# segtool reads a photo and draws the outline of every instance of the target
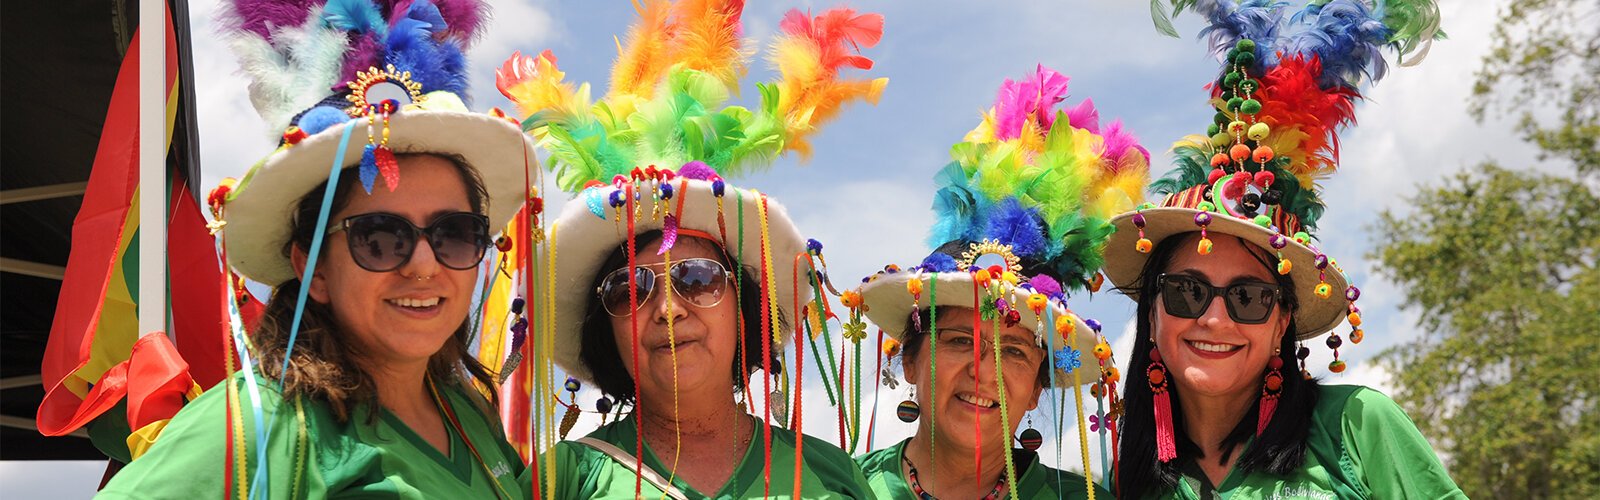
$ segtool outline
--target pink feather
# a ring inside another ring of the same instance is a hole
[[[1099,134],[1099,114],[1091,99],[1087,98],[1082,103],[1067,110],[1069,124],[1073,127],[1083,129],[1092,133]]]

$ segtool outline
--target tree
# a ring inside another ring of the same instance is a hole
[[[1600,198],[1586,183],[1565,177],[1509,171],[1491,163],[1447,180],[1441,187],[1425,188],[1410,200],[1414,210],[1403,216],[1390,211],[1381,214],[1375,233],[1382,243],[1372,256],[1380,269],[1404,290],[1404,305],[1421,311],[1422,337],[1387,350],[1379,359],[1394,377],[1397,401],[1412,415],[1422,432],[1434,440],[1455,480],[1471,498],[1600,498],[1600,267]]]
[[[1476,77],[1470,111],[1480,121],[1490,112],[1497,114],[1511,113],[1518,118],[1517,132],[1541,149],[1541,159],[1558,158],[1571,161],[1580,175],[1600,174],[1600,76],[1600,23],[1600,2],[1593,0],[1518,0],[1504,7],[1492,35],[1492,47]],[[1548,117],[1541,119],[1540,113],[1555,112],[1554,124]]]

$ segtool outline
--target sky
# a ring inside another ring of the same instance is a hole
[[[1072,77],[1067,106],[1092,97],[1104,122],[1120,118],[1152,153],[1152,173],[1158,177],[1170,169],[1169,144],[1182,136],[1202,132],[1212,113],[1202,89],[1220,67],[1193,36],[1201,28],[1192,14],[1176,20],[1182,38],[1163,37],[1152,28],[1147,3],[1076,0],[983,2],[849,2],[856,10],[884,13],[886,25],[882,44],[862,51],[876,67],[853,75],[891,79],[878,105],[854,104],[811,139],[816,153],[808,163],[786,156],[766,171],[735,181],[738,186],[758,188],[786,206],[804,235],[822,241],[835,283],[845,286],[889,264],[914,265],[931,251],[924,241],[932,216],[933,173],[949,161],[948,148],[976,124],[1004,78],[1020,78],[1040,63]],[[1324,383],[1359,384],[1389,390],[1388,376],[1370,358],[1390,346],[1417,338],[1417,312],[1402,307],[1404,292],[1377,271],[1370,255],[1385,237],[1372,229],[1383,211],[1406,215],[1411,194],[1493,158],[1515,168],[1552,168],[1534,162],[1535,150],[1515,137],[1509,120],[1474,121],[1466,112],[1474,74],[1489,46],[1488,35],[1506,1],[1443,0],[1439,4],[1450,40],[1435,43],[1426,60],[1416,67],[1399,67],[1390,53],[1390,75],[1367,90],[1357,110],[1357,126],[1343,132],[1340,171],[1322,187],[1329,209],[1319,224],[1322,249],[1340,262],[1361,291],[1366,341],[1340,350],[1352,368],[1340,376],[1326,372],[1330,352],[1317,338],[1309,364]],[[554,51],[569,81],[591,81],[602,93],[616,49],[613,37],[622,35],[635,18],[630,2],[493,1],[493,20],[471,52],[471,107],[514,109],[493,87],[493,70],[512,52]],[[245,79],[212,20],[220,5],[214,0],[193,0],[190,5],[204,190],[226,177],[238,177],[275,146],[277,131],[268,131],[249,105]],[[1080,315],[1101,320],[1121,363],[1128,359],[1133,301],[1114,293],[1072,296],[1069,303]],[[817,12],[838,4],[819,2],[752,2],[743,16],[750,47],[766,47],[784,11],[795,7]],[[1033,420],[1045,434],[1044,463],[1081,469],[1075,427],[1053,429],[1053,417],[1041,409]],[[904,387],[879,394],[875,447],[891,445],[914,430],[893,417],[894,405],[908,396]],[[834,442],[834,417],[813,373],[805,394],[805,427]],[[757,99],[754,83],[775,78],[767,62],[756,59],[735,103],[749,105]],[[0,486],[14,492],[19,477],[40,477],[9,464],[0,469]],[[547,205],[553,213],[565,203],[564,196],[553,194]],[[573,438],[586,433],[595,423],[585,420],[573,432]],[[1060,462],[1055,457],[1056,435],[1065,435]],[[580,399],[591,403],[597,395],[586,389]]]

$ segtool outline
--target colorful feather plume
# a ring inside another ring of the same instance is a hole
[[[477,34],[487,7],[479,0],[403,0],[395,1],[347,0],[232,0],[219,15],[218,23],[240,61],[241,69],[251,79],[250,94],[253,105],[275,135],[286,128],[297,115],[343,90],[344,84],[355,79],[357,72],[392,64],[401,72],[410,72],[413,80],[422,84],[423,92],[443,91],[463,95],[467,88],[464,51]]]
[[[1340,151],[1339,132],[1354,123],[1354,103],[1361,98],[1360,89],[1383,78],[1388,68],[1381,49],[1388,47],[1403,57],[1416,52],[1407,65],[1422,59],[1431,40],[1444,38],[1434,0],[1314,0],[1284,20],[1285,3],[1269,0],[1167,0],[1171,16],[1191,7],[1210,23],[1201,33],[1212,52],[1225,62],[1223,72],[1209,87],[1217,118],[1206,136],[1186,137],[1173,145],[1177,169],[1150,185],[1157,194],[1170,194],[1216,181],[1218,168],[1225,173],[1244,172],[1264,181],[1262,187],[1307,228],[1313,228],[1323,209],[1317,186],[1337,169]],[[1158,29],[1168,33],[1170,26],[1162,0],[1154,0],[1151,5]]]
[[[1027,272],[1045,272],[1068,281],[1069,286],[1082,286],[1102,264],[1101,247],[1112,231],[1109,218],[1142,202],[1142,190],[1148,180],[1149,154],[1118,121],[1101,130],[1098,112],[1088,100],[1066,111],[1057,108],[1066,98],[1068,77],[1041,65],[1022,80],[1005,80],[991,109],[983,114],[981,123],[950,149],[954,161],[937,174],[934,208],[937,217],[928,240],[935,248],[954,241],[979,242],[987,239],[1010,245],[1017,256],[1040,267]]]
[[[497,86],[525,115],[524,126],[552,156],[548,166],[556,171],[560,188],[575,192],[591,181],[605,181],[643,166],[672,169],[699,160],[727,177],[766,167],[785,151],[808,152],[807,137],[851,100],[875,101],[886,80],[850,80],[839,77],[841,68],[869,69],[873,63],[856,49],[876,45],[882,33],[882,16],[843,9],[829,10],[815,17],[793,10],[785,16],[772,58],[782,76],[778,82],[760,84],[760,105],[753,109],[725,103],[735,95],[751,54],[741,41],[743,0],[687,0],[677,3],[651,0],[636,6],[640,18],[628,31],[626,44],[619,42],[608,94],[592,103],[587,83],[575,88],[564,81],[554,56],[547,51],[536,58],[515,53],[497,73]]]

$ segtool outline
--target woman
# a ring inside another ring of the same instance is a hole
[[[1067,290],[1092,288],[1109,215],[1130,206],[1147,176],[1147,155],[1117,123],[1102,130],[1088,101],[1065,114],[1055,108],[1065,98],[1067,77],[1042,66],[1019,82],[1007,80],[984,122],[951,150],[955,162],[941,172],[935,206],[938,217],[931,239],[939,247],[918,266],[902,271],[892,269],[870,278],[857,295],[847,296],[846,306],[864,306],[866,315],[901,346],[902,367],[915,396],[900,406],[901,420],[918,423],[915,435],[905,441],[857,458],[873,488],[881,498],[1106,498],[1109,493],[1084,475],[1043,466],[1037,451],[1043,436],[1031,427],[1020,434],[1021,448],[1013,448],[1012,439],[1028,413],[1044,403],[1057,418],[1053,426],[1059,432],[1079,425],[1078,441],[1087,449],[1085,407],[1079,385],[1107,383],[1092,364],[1108,367],[1109,349],[1092,329],[1064,306]],[[1059,388],[1041,402],[1045,387]],[[1090,457],[1084,454],[1081,467],[1090,470]],[[1058,434],[1058,444],[1072,438]]]
[[[1378,54],[1371,42],[1345,37],[1372,27],[1345,30],[1344,22],[1373,22],[1357,3],[1312,8],[1296,18],[1328,27],[1329,36],[1284,40],[1238,38],[1237,32],[1221,29],[1214,41],[1226,53],[1227,70],[1214,86],[1213,103],[1219,104],[1211,140],[1184,140],[1175,147],[1179,169],[1152,187],[1166,196],[1161,205],[1118,216],[1106,259],[1108,279],[1138,303],[1117,477],[1118,495],[1124,498],[1171,497],[1462,498],[1429,445],[1403,411],[1383,394],[1361,386],[1323,385],[1304,368],[1310,350],[1299,343],[1319,337],[1348,319],[1352,344],[1362,341],[1361,317],[1353,302],[1360,296],[1336,263],[1315,247],[1311,234],[1324,207],[1312,181],[1333,172],[1337,126],[1351,121],[1358,80],[1342,68],[1356,67],[1336,54]],[[1325,342],[1335,352],[1329,371],[1341,373],[1347,365],[1338,357],[1344,338],[1335,332]],[[1237,12],[1206,12],[1208,19],[1233,19]]]
[[[505,441],[492,405],[479,391],[493,386],[492,377],[471,355],[469,320],[477,271],[490,239],[489,228],[504,224],[522,201],[521,160],[533,147],[508,120],[468,112],[454,94],[461,88],[418,85],[416,101],[407,93],[388,94],[385,102],[365,102],[386,92],[383,82],[353,77],[346,95],[336,95],[297,115],[263,108],[263,116],[294,116],[280,148],[255,168],[236,192],[214,194],[230,263],[241,275],[275,287],[238,373],[190,403],[172,419],[153,446],[112,479],[101,495],[110,498],[207,498],[249,495],[270,498],[312,498],[379,495],[402,498],[525,498],[527,490],[516,485],[525,465]],[[451,11],[411,43],[432,43],[431,50],[458,50],[475,30],[468,18]],[[335,29],[339,22],[318,10],[288,25]],[[407,83],[402,71],[421,76],[441,69],[411,66],[382,71],[383,81]],[[362,162],[363,144],[382,144],[385,165]],[[371,169],[387,178],[383,185],[361,185]],[[399,18],[436,7],[420,0]],[[347,140],[365,130],[374,130],[373,142]],[[366,64],[357,54],[346,54],[350,64]],[[381,115],[370,121],[353,110]],[[329,163],[342,167],[330,180]],[[237,35],[257,36],[247,25]],[[269,81],[252,89],[271,92]],[[383,129],[368,128],[380,118]]]
[[[745,67],[740,38],[740,1],[724,5],[650,3],[642,8],[643,19],[619,57],[608,96],[594,104],[562,79],[553,55],[513,56],[500,71],[499,88],[529,117],[530,133],[542,139],[561,187],[576,194],[553,225],[548,262],[553,262],[554,362],[570,375],[569,390],[591,383],[606,395],[593,404],[566,403],[568,409],[595,412],[612,421],[579,440],[558,442],[539,459],[541,493],[554,498],[743,498],[772,496],[802,498],[872,498],[857,467],[840,448],[784,427],[791,397],[784,392],[783,347],[808,310],[819,310],[808,279],[816,246],[807,244],[779,204],[760,193],[729,186],[720,175],[766,165],[787,150],[804,148],[804,137],[848,99],[875,98],[883,83],[836,80],[840,64],[865,61],[853,47],[875,45],[882,30],[882,17],[837,8],[812,17],[794,10],[785,17],[776,43],[782,80],[763,87],[761,107],[724,106]],[[745,409],[761,401],[759,419]],[[763,380],[749,382],[758,367]]]

